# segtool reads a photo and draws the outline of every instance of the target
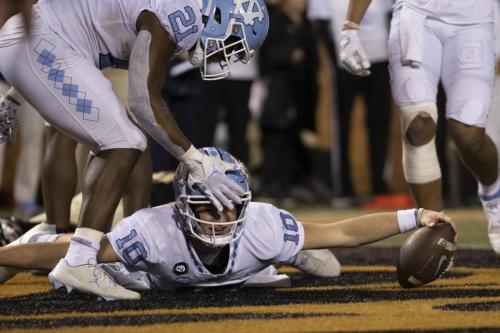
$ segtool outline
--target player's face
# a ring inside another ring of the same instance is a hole
[[[237,208],[230,209],[225,208],[222,212],[218,212],[216,208],[212,205],[199,205],[194,208],[194,212],[196,217],[204,221],[218,223],[211,225],[213,224],[200,223],[202,230],[206,235],[210,235],[214,234],[218,236],[228,234],[231,230],[232,224],[228,224],[227,222],[237,220]]]

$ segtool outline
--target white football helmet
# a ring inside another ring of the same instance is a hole
[[[190,61],[195,65],[200,66],[202,79],[207,80],[216,80],[225,78],[229,76],[231,62],[239,61],[246,63],[252,58],[255,52],[263,43],[267,35],[269,24],[269,17],[264,0],[202,0],[202,18],[204,26],[196,46],[190,53]],[[218,63],[218,70],[212,69],[208,72],[208,63]]]
[[[194,212],[193,205],[210,205],[211,203],[200,190],[197,185],[191,178],[186,167],[181,162],[178,166],[174,180],[174,188],[176,200],[176,205],[181,217],[181,226],[186,233],[195,238],[212,247],[220,247],[233,242],[241,237],[244,227],[246,221],[247,207],[251,199],[251,193],[249,189],[248,178],[244,168],[243,164],[226,151],[220,148],[210,147],[199,149],[205,154],[232,164],[237,167],[233,170],[228,170],[225,174],[243,188],[245,192],[241,197],[241,205],[234,204],[237,211],[237,217],[235,221],[219,222],[206,221],[197,217]],[[201,227],[203,224],[212,226],[219,225],[227,226],[231,224],[231,228],[228,233],[221,235],[216,234],[215,228],[210,228],[212,234],[206,234]]]

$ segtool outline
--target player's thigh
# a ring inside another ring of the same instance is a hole
[[[442,50],[442,44],[432,31],[432,27],[424,27],[422,46],[422,63],[418,68],[402,64],[402,48],[401,37],[399,29],[399,20],[397,16],[391,21],[391,30],[389,40],[389,66],[392,92],[395,101],[398,106],[405,106],[418,104],[426,102],[435,102],[440,73]]]
[[[95,152],[106,149],[121,148],[132,148],[144,150],[146,145],[146,141],[143,134],[127,117],[125,108],[114,92],[109,82],[93,64],[80,56],[55,34],[47,34],[38,36],[34,36],[27,42],[23,42],[0,50],[1,59],[10,66],[2,66],[7,80],[18,89],[49,123],[59,130],[91,148]]]
[[[445,42],[442,75],[443,84],[447,97],[446,116],[467,125],[485,127],[491,101],[495,75],[495,65],[494,34],[492,22],[474,25],[454,27],[451,37]]]

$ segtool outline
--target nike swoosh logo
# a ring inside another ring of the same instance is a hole
[[[443,264],[447,261],[447,257],[445,255],[441,255],[437,268],[434,274],[434,278],[437,278],[437,274],[438,274]]]

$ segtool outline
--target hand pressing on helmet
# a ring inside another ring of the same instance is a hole
[[[187,168],[191,178],[201,191],[219,211],[223,210],[224,206],[230,209],[234,208],[234,203],[241,204],[241,197],[244,193],[243,189],[224,174],[228,171],[235,170],[237,166],[232,164],[202,153],[192,145],[179,159]]]

